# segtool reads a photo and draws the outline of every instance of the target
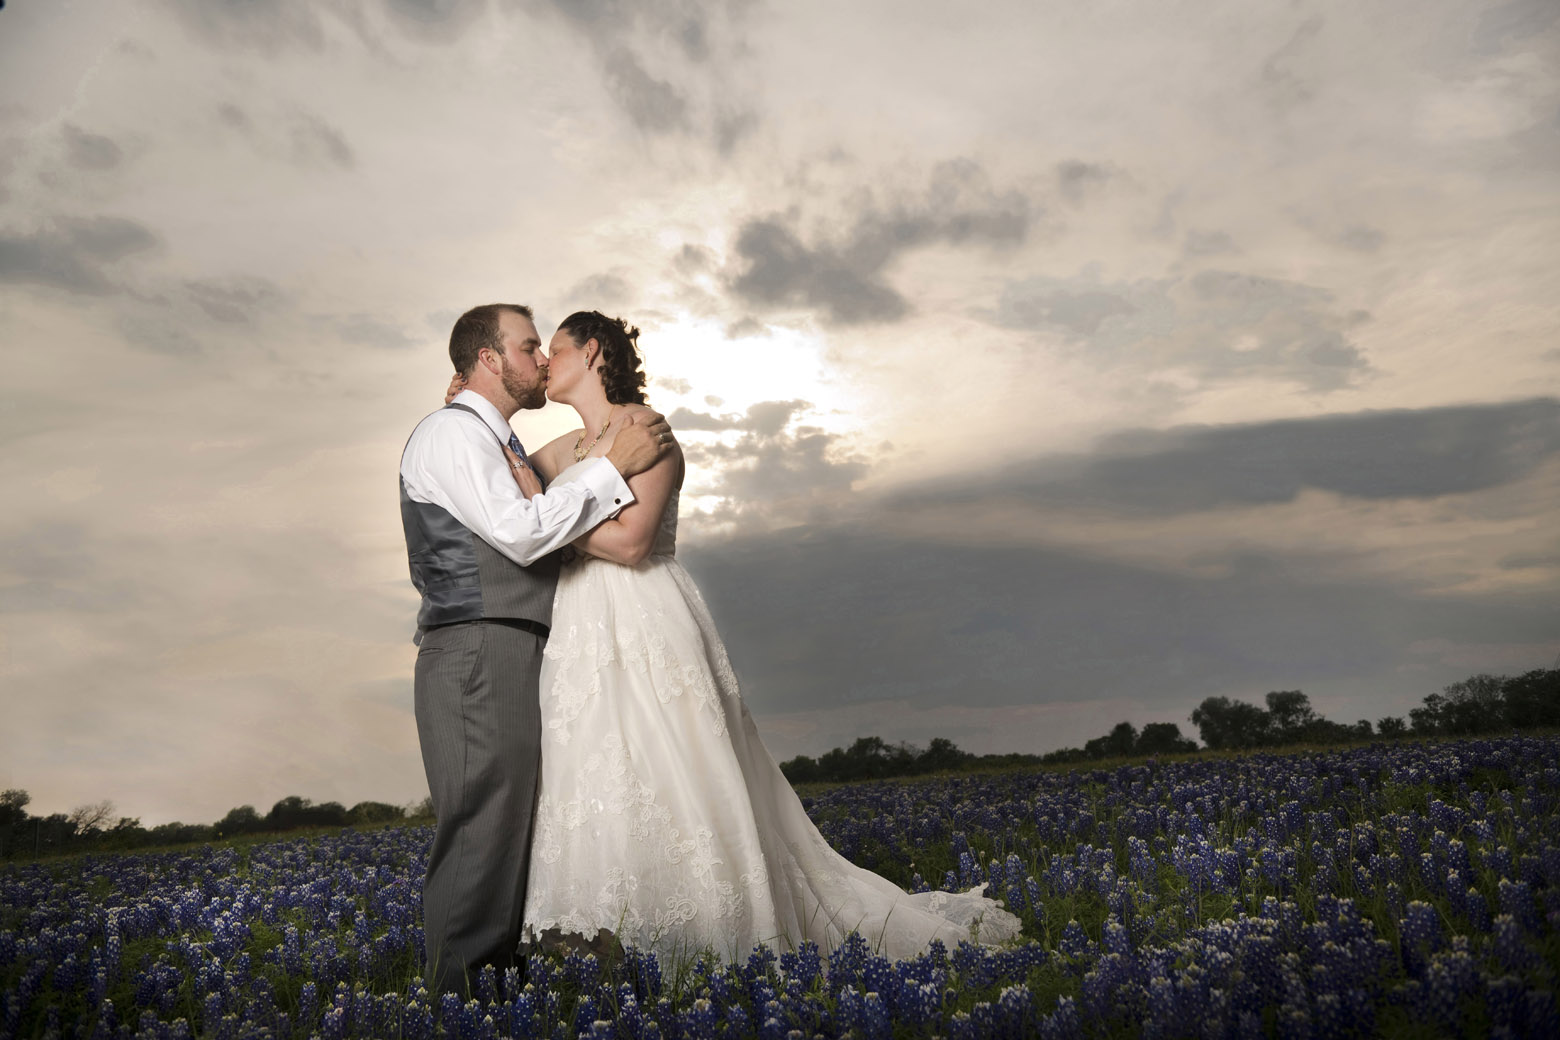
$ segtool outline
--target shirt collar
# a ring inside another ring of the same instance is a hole
[[[452,399],[451,404],[459,404],[469,407],[484,420],[503,443],[507,444],[513,431],[496,406],[482,395],[470,389],[463,389]]]

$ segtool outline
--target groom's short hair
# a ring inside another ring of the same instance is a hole
[[[468,376],[475,367],[480,350],[486,347],[502,351],[500,323],[501,314],[506,311],[516,313],[528,319],[533,319],[532,311],[528,306],[515,304],[489,304],[472,308],[458,318],[452,330],[449,347],[450,357],[456,371]]]

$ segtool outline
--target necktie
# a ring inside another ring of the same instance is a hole
[[[528,457],[517,436],[511,431],[508,443],[509,447],[523,463],[529,466],[529,462]]]

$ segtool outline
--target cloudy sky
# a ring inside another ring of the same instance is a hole
[[[1560,644],[1560,305],[1560,8],[1549,0],[1133,3],[738,0],[13,0],[0,11],[0,485],[0,787],[26,787],[42,813],[108,797],[143,822],[200,821],[283,797],[408,802],[426,793],[410,707],[413,611],[395,499],[398,454],[413,424],[441,401],[451,320],[476,302],[530,302],[545,335],[572,309],[598,307],[639,324],[656,407],[672,416],[691,459],[680,553],[704,588],[774,756],[818,753],[866,734],[920,742],[942,734],[973,751],[1045,751],[1098,735],[1120,720],[1181,722],[1203,697],[1298,689],[1340,721],[1402,713],[1451,680],[1555,665]],[[572,412],[519,415],[520,435],[535,444],[572,427]]]

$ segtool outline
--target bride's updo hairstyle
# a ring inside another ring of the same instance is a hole
[[[582,311],[569,315],[558,328],[567,332],[575,344],[581,347],[592,338],[601,346],[600,374],[607,400],[611,404],[644,404],[646,399],[643,390],[646,380],[637,349],[638,330],[619,318],[610,318],[597,311]]]

